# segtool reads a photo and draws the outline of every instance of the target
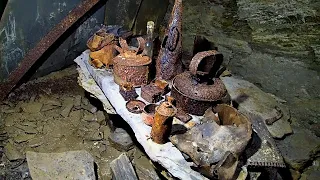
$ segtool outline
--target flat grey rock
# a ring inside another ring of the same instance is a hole
[[[269,94],[264,92],[253,84],[247,81],[233,77],[221,77],[232,99],[236,101],[239,105],[238,109],[242,112],[247,113],[251,113],[257,115],[261,117],[263,121],[267,119],[272,118],[276,116],[275,107],[277,106],[282,110],[283,116],[277,121],[271,125],[266,125],[271,135],[275,138],[282,138],[286,135],[293,133],[291,126],[289,122],[290,116],[288,108],[284,105],[279,103],[275,97]]]
[[[86,151],[72,151],[60,153],[39,153],[27,151],[26,155],[29,168],[32,179],[63,179],[92,180],[96,180],[94,169],[94,160],[92,156]]]
[[[22,159],[24,159],[25,158],[23,154],[14,146],[12,142],[8,142],[5,146],[4,148],[4,152],[7,158],[11,161]]]
[[[30,103],[25,103],[21,104],[21,107],[24,112],[31,113],[35,113],[40,112],[41,108],[42,108],[43,104],[39,102],[28,102]]]
[[[116,159],[112,161],[110,165],[114,180],[138,180],[138,179],[131,163],[129,159],[126,155],[127,154],[123,153]]]
[[[68,117],[70,113],[72,108],[73,108],[73,104],[67,104],[65,107],[64,105],[60,114],[64,117]]]
[[[293,168],[297,170],[302,170],[310,159],[314,157],[315,157],[316,154],[320,152],[320,138],[319,138],[314,135],[309,131],[301,129],[302,128],[299,128],[295,129],[294,133],[278,143],[278,146],[280,150],[281,151],[285,161]]]
[[[111,134],[108,139],[109,139],[109,141],[113,147],[120,151],[127,151],[132,148],[133,144],[133,142],[130,136],[124,129],[120,128],[116,128],[114,132],[112,133]]]

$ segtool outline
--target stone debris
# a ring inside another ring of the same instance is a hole
[[[67,179],[90,180],[96,180],[94,169],[94,160],[92,156],[86,151],[71,151],[60,153],[40,153],[32,152],[28,151],[26,154],[27,160],[31,175],[32,179]]]
[[[97,122],[100,124],[104,123],[106,119],[106,118],[103,111],[97,111],[96,115],[97,117]]]
[[[5,146],[4,148],[4,152],[6,156],[8,159],[8,160],[12,161],[16,160],[23,159],[25,158],[23,154],[15,147],[14,143],[9,141]]]
[[[283,140],[279,142],[278,141],[278,146],[287,164],[289,164],[292,168],[296,170],[300,170],[304,169],[308,162],[317,155],[320,151],[320,139],[314,135],[309,131],[299,128],[294,129],[295,133],[287,137]]]
[[[80,95],[76,95],[78,96],[75,96],[74,101],[74,106],[77,107],[81,106],[81,102],[82,98]]]
[[[116,128],[114,132],[112,133],[111,134],[108,139],[111,144],[115,148],[120,151],[127,151],[131,149],[133,145],[133,142],[130,136],[124,129],[120,128]]]
[[[136,149],[135,149],[133,157],[133,164],[135,168],[137,174],[139,178],[139,179],[150,180],[160,180],[160,179],[155,170],[151,162],[140,150]]]
[[[63,109],[60,114],[64,117],[68,117],[70,113],[72,108],[73,108],[73,104],[68,104],[61,109]]]
[[[43,105],[42,103],[38,102],[28,102],[30,103],[25,103],[21,104],[21,109],[22,107],[23,112],[30,113],[35,113],[40,112]]]
[[[45,139],[42,137],[37,137],[35,138],[34,138],[28,141],[28,146],[32,148],[34,148],[42,145],[43,143],[44,145]]]
[[[25,133],[30,134],[35,134],[39,132],[34,128],[35,127],[21,125],[19,124],[17,124],[14,126],[24,131]]]
[[[35,137],[35,135],[33,134],[21,134],[15,137],[14,138],[14,142],[19,143],[25,142]]]
[[[131,163],[129,159],[126,155],[127,154],[123,153],[116,159],[112,161],[110,165],[112,170],[113,178],[111,179],[118,180],[138,180],[138,179]]]

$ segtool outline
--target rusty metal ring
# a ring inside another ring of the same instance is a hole
[[[215,62],[216,60],[216,55],[220,54],[222,54],[215,50],[211,50],[209,51],[205,51],[197,53],[192,59],[190,65],[189,64],[189,69],[192,75],[197,75],[198,67],[200,63],[204,58],[212,56],[215,56],[214,59]]]

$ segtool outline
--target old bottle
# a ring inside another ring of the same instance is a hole
[[[151,60],[153,56],[153,38],[154,26],[154,22],[152,21],[148,21],[147,24],[147,34],[145,46],[144,52]]]

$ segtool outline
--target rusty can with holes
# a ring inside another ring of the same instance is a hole
[[[220,53],[215,50],[205,51],[197,53],[193,58],[188,69],[190,70],[178,75],[173,79],[172,86],[171,95],[176,99],[177,103],[177,108],[180,108],[187,113],[195,115],[203,115],[206,110],[213,105],[221,103],[230,103],[230,97],[221,79],[214,77],[215,72],[212,72],[212,69],[217,69],[214,67],[214,62],[209,62],[205,63],[202,61],[210,56],[209,61],[216,61],[216,58],[222,58]],[[211,64],[213,68],[207,68],[205,64]]]
[[[114,80],[118,85],[127,84],[132,84],[134,88],[135,87],[140,87],[140,86],[148,84],[150,78],[149,77],[149,67],[151,63],[151,59],[147,56],[138,53],[141,48],[141,44],[144,44],[139,42],[139,47],[134,50],[130,49],[128,45],[124,39],[123,41],[120,37],[120,42],[121,48],[115,45],[114,47],[120,54],[113,59],[114,64],[113,68]]]

